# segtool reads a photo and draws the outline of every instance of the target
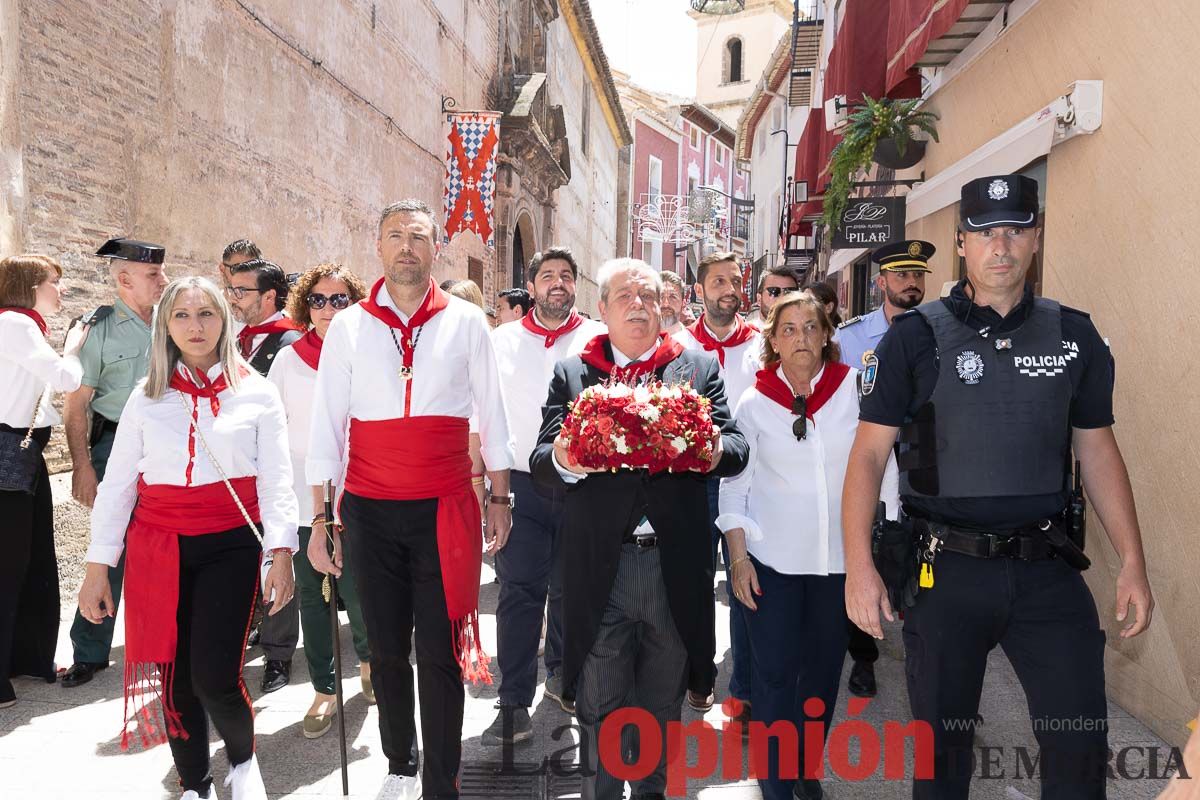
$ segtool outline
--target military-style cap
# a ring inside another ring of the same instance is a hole
[[[160,245],[124,238],[116,238],[106,241],[96,252],[97,256],[145,263],[160,264],[164,262],[165,254],[165,248]]]
[[[1039,207],[1037,181],[1027,176],[1016,174],[978,178],[965,184],[961,189],[960,219],[964,230],[976,231],[999,226],[1028,228],[1036,226]]]
[[[918,271],[931,272],[927,262],[936,252],[934,245],[928,242],[919,240],[907,240],[878,248],[872,254],[872,260],[879,264],[881,271]]]

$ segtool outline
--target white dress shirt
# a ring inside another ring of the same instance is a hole
[[[27,429],[32,423],[36,428],[60,424],[62,420],[58,411],[52,406],[50,394],[54,392],[72,392],[80,387],[83,373],[82,365],[76,355],[60,356],[46,340],[36,322],[25,314],[10,312],[0,314],[0,387],[0,422],[16,429]],[[51,390],[45,396],[35,412],[35,408],[48,385]]]
[[[492,341],[495,349],[511,440],[515,456],[515,469],[529,473],[529,459],[536,445],[542,422],[542,409],[547,399],[549,385],[557,362],[580,353],[591,339],[606,332],[606,325],[585,318],[580,326],[557,339],[548,349],[543,336],[527,329],[520,319],[501,325],[492,331]],[[530,310],[535,322],[542,325],[534,310]]]
[[[786,408],[752,387],[743,395],[735,413],[736,424],[749,443],[749,459],[745,470],[736,477],[721,480],[717,527],[723,532],[742,527],[746,533],[747,549],[755,558],[775,570],[787,574],[827,575],[845,573],[841,520],[842,492],[849,453],[856,433],[859,409],[857,370],[851,369],[835,392],[809,420],[805,439],[798,442],[791,430],[796,417]],[[894,519],[899,507],[898,476],[894,459],[888,459],[880,495],[887,505],[889,518]],[[824,371],[824,367],[812,380],[814,388]],[[788,384],[781,368],[778,375]]]
[[[324,340],[314,399],[306,472],[309,486],[341,478],[346,464],[347,437],[351,418],[366,421],[392,420],[413,416],[448,416],[470,420],[473,410],[477,411],[482,458],[488,471],[511,469],[513,456],[495,356],[484,311],[472,304],[451,295],[448,306],[421,326],[415,340],[411,380],[403,381],[398,375],[402,360],[390,327],[356,304],[334,317]],[[384,284],[375,299],[379,305],[391,308],[407,325],[408,317],[396,308]]]
[[[169,389],[155,401],[144,394],[144,379],[136,385],[125,407],[91,514],[91,540],[85,560],[115,566],[122,552],[125,534],[137,497],[137,483],[140,475],[148,485],[199,486],[222,481],[199,440],[189,449],[192,434],[189,419],[194,409],[200,434],[228,479],[255,476],[264,550],[283,548],[297,551],[298,506],[292,484],[292,467],[288,451],[287,424],[284,409],[275,386],[253,371],[242,377],[238,390],[219,393],[220,410],[214,419],[209,401]],[[210,381],[220,377],[222,367],[219,363],[207,372]]]
[[[762,367],[761,360],[762,338],[760,333],[757,332],[739,346],[725,348],[724,363],[720,365],[720,373],[725,386],[727,402],[730,409],[734,409],[745,391],[754,385],[757,373]],[[678,334],[672,334],[672,338],[689,350],[708,353],[714,357],[718,357],[715,351],[705,351],[703,346],[686,328]],[[706,324],[705,328],[714,339],[720,339]]]
[[[266,377],[278,389],[286,414],[289,450],[293,471],[293,487],[300,507],[300,524],[307,526],[314,515],[324,511],[312,500],[312,488],[307,481],[304,468],[309,441],[317,373],[295,351],[290,345],[279,350]],[[341,478],[337,482],[340,487]]]

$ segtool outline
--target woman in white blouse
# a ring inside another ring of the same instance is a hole
[[[207,728],[210,718],[224,742],[231,766],[227,781],[235,800],[266,800],[265,790],[254,753],[253,712],[242,678],[244,645],[260,580],[265,597],[273,597],[272,615],[290,601],[293,592],[292,553],[296,550],[298,506],[293,489],[284,410],[275,387],[248,367],[235,350],[230,308],[215,285],[205,278],[190,277],[173,281],[164,292],[154,326],[148,377],[131,393],[93,509],[87,571],[78,599],[83,617],[97,624],[113,607],[107,572],[126,547],[125,604],[125,747],[130,723],[135,721],[144,744],[168,739],[186,800],[213,797]]]
[[[51,426],[62,420],[51,404],[51,392],[72,392],[80,386],[83,369],[77,357],[88,332],[85,326],[74,326],[68,334],[62,357],[48,344],[46,318],[61,311],[61,267],[50,257],[22,254],[0,260],[0,411],[0,456],[14,455],[32,428],[32,435],[25,451],[34,455],[32,469],[21,471],[21,479],[0,487],[0,517],[4,522],[4,556],[0,560],[0,709],[17,702],[10,676],[29,675],[55,682],[54,656],[60,618],[58,572],[54,548],[51,488],[41,450],[49,440]]]
[[[307,453],[316,378],[324,337],[334,316],[366,296],[366,286],[353,272],[338,264],[321,264],[303,273],[289,294],[287,315],[291,320],[310,327],[304,336],[278,353],[267,377],[277,388],[286,410],[295,492],[301,507],[298,551],[294,563],[306,662],[316,696],[303,720],[302,733],[307,738],[318,738],[330,730],[336,707],[330,610],[321,590],[324,576],[313,569],[306,550],[327,547],[326,523],[321,489],[308,486],[303,467]],[[345,568],[337,586],[349,617],[354,646],[360,661],[363,693],[369,703],[374,703],[366,628],[352,571]]]
[[[845,470],[857,426],[859,407],[856,371],[840,363],[832,325],[822,303],[807,292],[786,294],[774,305],[763,334],[763,364],[754,386],[743,394],[734,415],[750,446],[749,464],[738,477],[721,481],[719,527],[728,539],[735,596],[745,607],[754,667],[750,719],[767,724],[783,721],[796,726],[799,750],[783,756],[783,764],[799,764],[801,777],[805,774],[804,722],[820,716],[827,732],[833,714],[848,637],[844,595],[845,581],[840,509]],[[767,776],[759,781],[765,800],[783,800],[820,798],[819,780],[781,778],[779,740],[771,738]],[[884,495],[895,509],[897,481],[894,464],[885,479]],[[817,697],[824,706],[821,714],[804,713],[803,702]]]

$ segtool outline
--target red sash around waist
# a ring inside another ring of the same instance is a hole
[[[125,601],[126,648],[124,677],[125,725],[122,735],[122,749],[128,746],[129,725],[137,719],[144,746],[164,742],[168,736],[187,738],[172,700],[172,684],[178,635],[176,618],[179,599],[180,555],[178,537],[212,534],[244,527],[247,523],[223,482],[187,487],[146,483],[138,478],[138,500],[126,535]],[[252,520],[258,525],[260,518],[255,477],[232,478],[230,482]],[[156,694],[161,701],[165,724],[159,727],[145,702]],[[129,709],[131,699],[135,708],[131,716]]]
[[[489,657],[483,652],[479,636],[478,595],[482,561],[481,510],[471,484],[468,419],[443,416],[418,416],[378,421],[351,420],[345,490],[360,497],[377,500],[399,500],[438,499],[437,538],[446,605],[454,639],[453,647],[465,680],[490,684]]]

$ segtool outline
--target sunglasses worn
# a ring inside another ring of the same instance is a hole
[[[323,309],[328,301],[334,309],[342,310],[346,308],[351,304],[349,296],[344,293],[340,293],[329,296],[318,293],[311,293],[306,298],[307,305],[313,309]]]
[[[791,410],[792,415],[797,415],[797,419],[793,422],[792,429],[793,434],[798,441],[805,439],[807,431],[806,396],[796,396],[793,400]]]
[[[784,287],[767,287],[763,290],[769,297],[778,298],[783,294],[789,292],[797,291],[797,289]]]

